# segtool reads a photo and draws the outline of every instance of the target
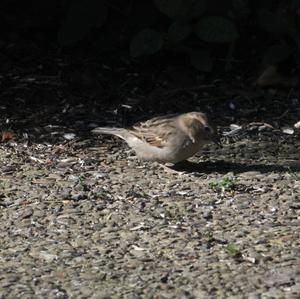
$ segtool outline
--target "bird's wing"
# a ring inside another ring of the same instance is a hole
[[[139,123],[130,128],[129,132],[136,137],[154,147],[162,148],[166,145],[168,141],[172,131],[176,130],[176,127],[174,126],[174,122],[172,118],[158,117],[147,121]]]

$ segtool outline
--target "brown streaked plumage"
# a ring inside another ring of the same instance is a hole
[[[121,128],[109,128],[103,127],[95,128],[92,132],[96,134],[113,134],[125,140],[141,159],[153,161],[175,163],[182,161],[192,156],[198,152],[204,144],[217,140],[217,136],[215,128],[209,122],[206,115],[200,112],[190,112],[185,114],[175,115],[170,115],[153,118],[147,121],[139,123],[127,129]]]

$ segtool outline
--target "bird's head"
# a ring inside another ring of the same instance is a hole
[[[208,119],[206,114],[199,112],[188,112],[190,113],[183,114],[181,117],[181,121],[186,132],[190,137],[193,142],[202,141],[206,143],[213,142],[220,144],[220,139],[217,133],[216,127],[210,123]]]

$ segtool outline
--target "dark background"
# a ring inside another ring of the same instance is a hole
[[[63,124],[68,130],[86,132],[96,125],[128,125],[138,120],[160,114],[200,110],[210,113],[217,125],[227,125],[234,122],[259,121],[269,122],[276,127],[294,124],[299,118],[298,86],[300,37],[299,32],[299,1],[251,1],[244,0],[212,1],[198,0],[180,1],[150,0],[114,1],[94,0],[89,1],[75,0],[61,1],[55,0],[29,1],[5,0],[0,2],[0,80],[1,126],[21,134],[26,132],[40,138],[46,125]]]

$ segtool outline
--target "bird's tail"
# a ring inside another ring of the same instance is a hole
[[[117,128],[111,127],[113,128],[105,127],[98,127],[90,131],[94,134],[109,134],[117,136],[123,139],[124,139],[124,134],[126,134],[126,130],[122,128]]]

